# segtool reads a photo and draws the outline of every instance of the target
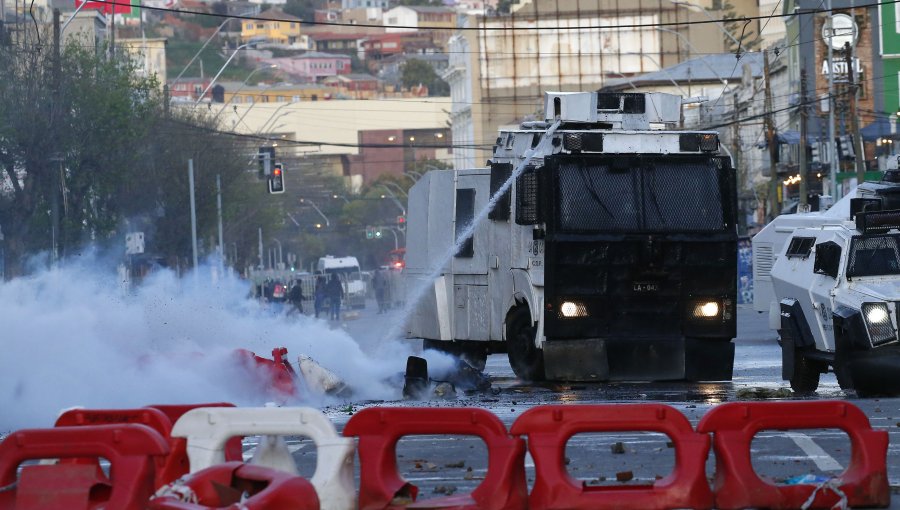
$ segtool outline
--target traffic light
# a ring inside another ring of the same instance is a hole
[[[272,166],[275,159],[275,147],[259,147],[257,156],[258,156],[259,171],[258,174],[260,179],[271,176]]]
[[[400,231],[405,231],[406,225],[406,219],[405,215],[398,215],[397,218],[397,226]]]
[[[275,164],[271,174],[268,180],[268,190],[270,194],[284,193],[285,190],[284,183],[283,167],[281,163]]]
[[[381,239],[383,236],[383,232],[381,228],[375,228],[374,231],[374,238],[377,239]]]
[[[374,231],[373,227],[366,226],[366,239],[369,240],[374,239]]]
[[[818,142],[813,142],[815,143],[810,144],[810,157],[811,155],[810,162],[812,164],[820,164],[820,146]]]
[[[843,135],[839,137],[839,155],[840,159],[845,160],[851,160],[855,159],[855,153],[852,135]]]

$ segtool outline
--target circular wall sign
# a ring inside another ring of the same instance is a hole
[[[840,50],[844,48],[846,42],[855,45],[858,35],[858,28],[852,17],[846,14],[834,14],[830,19],[825,21],[822,28],[822,38],[829,42],[834,50]]]

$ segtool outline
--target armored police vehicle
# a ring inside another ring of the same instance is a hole
[[[900,348],[897,333],[900,306],[900,173],[893,171],[886,174],[883,181],[863,183],[825,212],[785,215],[777,218],[753,238],[754,304],[757,311],[769,313],[770,327],[779,331],[782,356],[782,376],[798,392],[816,391],[822,373],[833,371],[841,388],[869,394],[900,393]]]
[[[736,177],[729,158],[720,154],[717,132],[677,131],[681,118],[681,97],[664,94],[553,93],[545,94],[545,121],[525,122],[519,128],[501,132],[487,168],[431,171],[410,188],[406,273],[408,293],[421,296],[408,324],[408,336],[424,339],[425,347],[457,354],[482,367],[488,353],[506,352],[517,377],[530,380],[602,381],[609,380],[730,380],[734,354],[736,279]]]

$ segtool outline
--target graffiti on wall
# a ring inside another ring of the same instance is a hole
[[[738,278],[737,299],[739,304],[751,304],[753,301],[753,279],[752,256],[752,247],[750,238],[740,238],[738,242]]]

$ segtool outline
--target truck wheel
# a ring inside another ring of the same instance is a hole
[[[511,367],[518,378],[530,381],[542,381],[545,377],[544,368],[543,351],[537,348],[534,343],[536,332],[536,328],[532,322],[530,312],[527,307],[519,307],[507,317],[506,330],[508,355]]]
[[[794,357],[793,375],[790,380],[792,390],[798,393],[812,393],[817,389],[820,377],[820,370],[818,364],[806,358],[800,350],[795,350]]]

